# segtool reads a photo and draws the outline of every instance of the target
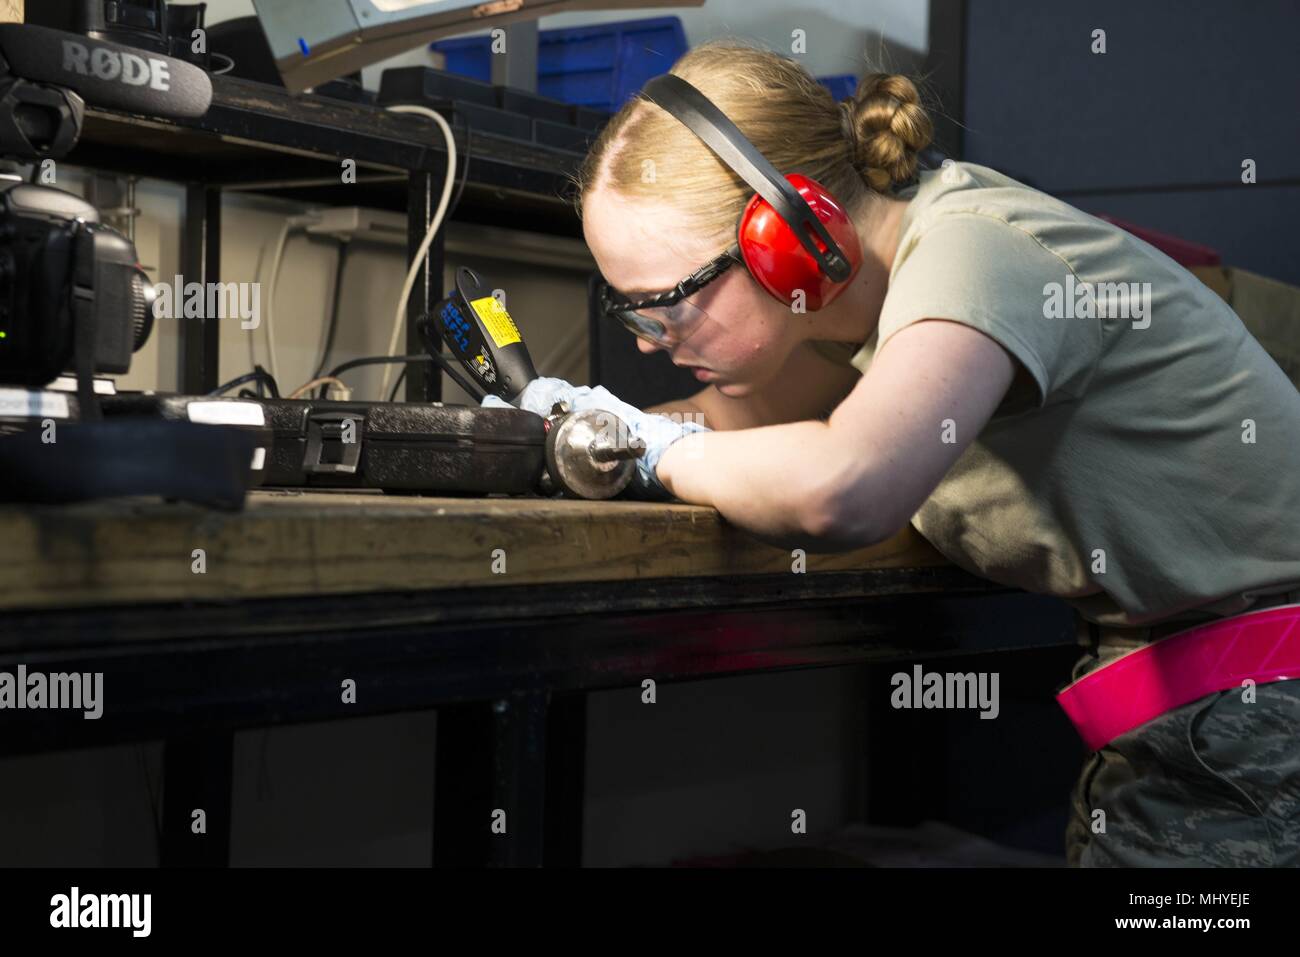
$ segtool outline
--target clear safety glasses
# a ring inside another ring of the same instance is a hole
[[[739,246],[733,246],[681,281],[671,290],[632,301],[616,291],[607,283],[601,283],[600,306],[604,315],[620,322],[637,336],[659,346],[669,347],[683,341],[690,336],[708,314],[687,300],[725,273],[732,266],[742,261]]]

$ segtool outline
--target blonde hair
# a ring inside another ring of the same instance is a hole
[[[699,89],[729,117],[752,144],[783,174],[799,172],[823,184],[851,213],[859,210],[872,194],[888,193],[917,174],[918,154],[930,144],[934,128],[913,81],[902,75],[875,72],[862,78],[853,97],[840,104],[801,64],[778,54],[729,40],[704,43],[681,57],[670,70]],[[607,188],[630,200],[653,199],[679,211],[693,236],[718,247],[734,238],[735,223],[754,191],[711,152],[685,125],[639,93],[614,115],[598,137],[573,180],[577,212],[594,189]]]

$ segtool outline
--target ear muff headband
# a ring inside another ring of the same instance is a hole
[[[786,178],[749,142],[730,119],[688,81],[667,72],[645,83],[642,93],[648,100],[660,106],[684,124],[779,214],[802,246],[816,262],[825,275],[834,282],[844,282],[852,276],[853,266],[817,216]],[[825,250],[814,242],[811,233],[815,233]]]

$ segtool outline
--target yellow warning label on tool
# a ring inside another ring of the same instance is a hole
[[[506,308],[495,297],[489,296],[474,300],[470,304],[497,347],[502,348],[510,344],[521,342],[521,337]]]

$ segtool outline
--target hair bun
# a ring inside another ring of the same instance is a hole
[[[912,180],[918,165],[918,156],[932,141],[933,125],[929,114],[921,104],[917,87],[907,76],[875,72],[864,77],[852,98],[841,105],[846,134],[852,151],[853,164],[876,191],[885,193],[895,184]]]

